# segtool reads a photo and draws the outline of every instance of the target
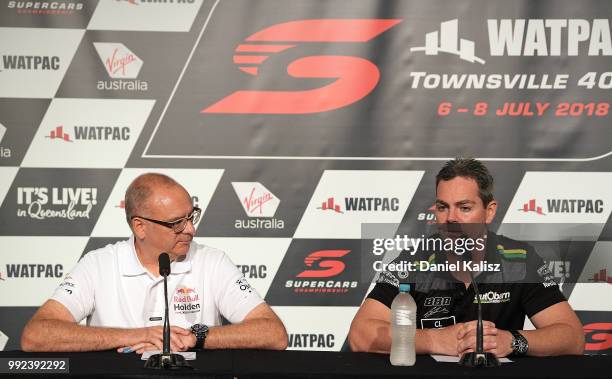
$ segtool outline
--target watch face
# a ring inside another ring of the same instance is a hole
[[[517,354],[526,354],[526,353],[528,349],[528,344],[525,338],[520,333],[516,332],[517,333],[513,333],[512,346],[513,351]]]

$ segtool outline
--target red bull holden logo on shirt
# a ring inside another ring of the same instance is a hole
[[[200,300],[199,296],[194,288],[184,287],[177,288],[173,297],[173,308],[175,313],[180,313],[182,314],[199,312],[201,309]]]

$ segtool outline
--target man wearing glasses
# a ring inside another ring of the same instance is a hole
[[[171,178],[160,174],[144,174],[135,179],[127,189],[125,199],[126,217],[133,234],[130,239],[87,253],[46,303],[42,305],[26,326],[22,335],[22,348],[27,351],[86,351],[116,349],[120,352],[141,352],[162,349],[162,327],[164,311],[163,279],[159,274],[158,257],[163,251],[169,254],[171,262],[171,273],[168,277],[168,286],[171,333],[171,350],[237,348],[284,349],[287,345],[287,336],[284,325],[223,252],[194,242],[195,227],[201,215],[201,209],[192,206],[191,198],[185,189]],[[233,324],[221,327],[221,316]],[[86,318],[86,326],[78,324]]]

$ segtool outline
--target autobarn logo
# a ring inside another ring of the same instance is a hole
[[[490,291],[485,293],[480,294],[480,302],[484,304],[496,304],[509,302],[511,298],[510,292],[506,292],[500,293],[494,291]],[[475,294],[474,299],[474,303],[477,303],[478,301]]]
[[[526,202],[523,205],[519,210],[526,213],[530,213],[542,216],[549,214],[599,214],[603,213],[605,209],[603,199],[547,199],[543,206],[543,204],[535,199],[531,199]]]
[[[182,314],[195,313],[201,311],[201,301],[200,297],[195,288],[185,287],[178,287],[175,292],[172,299],[174,313]]]
[[[80,141],[126,141],[130,139],[130,128],[126,126],[96,126],[76,125],[71,128],[71,131],[65,130],[63,125],[59,125],[54,128],[44,137],[54,140],[67,142]]]
[[[8,1],[6,5],[8,9],[13,10],[18,14],[47,15],[72,15],[83,10],[84,8],[84,3],[79,1]]]
[[[134,53],[124,45],[120,43],[94,42],[94,46],[107,73],[111,80],[99,80],[97,83],[97,90],[116,91],[147,91],[149,86],[147,81],[137,79],[144,62]]]
[[[330,349],[335,347],[335,338],[334,334],[328,333],[329,334],[321,333],[289,333],[288,338],[288,348],[298,348],[321,349]]]
[[[235,219],[235,229],[284,229],[285,223],[283,219],[279,219],[274,217],[281,200],[259,182],[231,182],[237,197],[244,211],[249,218],[247,219]]]
[[[297,274],[295,280],[287,280],[284,287],[293,289],[293,293],[345,294],[351,290],[358,287],[358,281],[342,280],[332,279],[343,273],[347,266],[340,258],[344,257],[352,251],[350,250],[320,250],[311,253],[305,257],[304,264],[308,268]]]
[[[17,187],[17,217],[25,217],[38,220],[53,219],[64,219],[69,220],[90,219],[92,207],[97,204],[98,189],[95,187]]]
[[[31,263],[19,263],[17,264],[6,264],[6,278],[63,278],[64,268],[62,264],[53,264]]]
[[[335,197],[329,197],[316,208],[325,211],[330,211],[335,213],[358,212],[390,212],[399,211],[399,199],[394,197],[393,198],[385,197],[344,197],[342,203],[337,205]]]
[[[2,66],[0,71],[56,71],[61,69],[61,61],[59,56],[37,55],[25,55],[3,54],[2,57]]]

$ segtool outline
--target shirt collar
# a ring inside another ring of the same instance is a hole
[[[138,258],[134,244],[134,236],[132,235],[127,242],[127,251],[122,252],[120,256],[120,271],[123,276],[136,276],[144,274],[147,274],[147,271]],[[182,274],[191,271],[192,265],[192,259],[196,249],[196,244],[192,241],[188,253],[183,257],[179,257],[179,259],[171,262],[171,274]]]

